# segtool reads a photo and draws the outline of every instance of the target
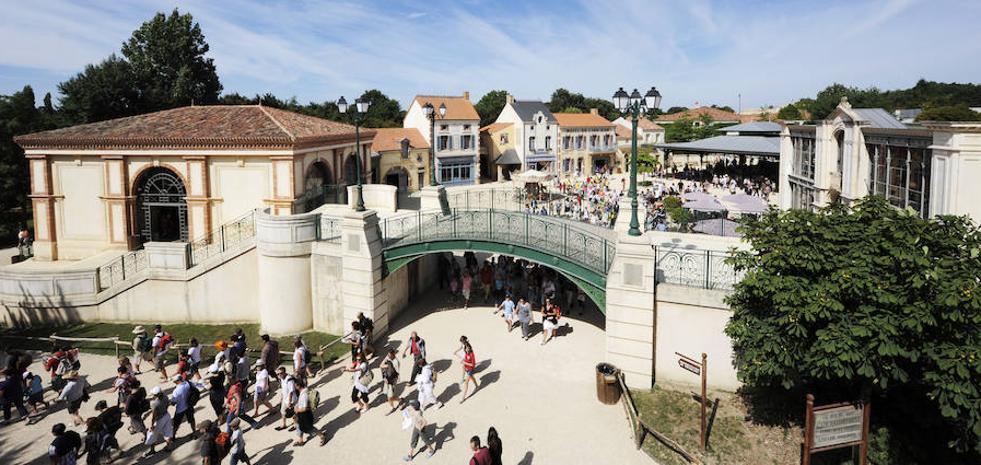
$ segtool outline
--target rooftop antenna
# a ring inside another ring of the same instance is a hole
[[[740,113],[741,115],[741,93],[738,93],[737,95],[738,99],[737,108],[738,108],[737,113]]]

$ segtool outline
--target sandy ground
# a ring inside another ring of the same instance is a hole
[[[471,455],[467,440],[475,434],[484,439],[489,426],[495,426],[502,436],[505,464],[653,464],[647,456],[634,448],[621,405],[605,406],[596,401],[594,366],[603,358],[605,339],[601,328],[576,316],[567,319],[572,331],[541,347],[540,335],[527,342],[521,340],[519,328],[508,334],[500,317],[491,314],[491,307],[440,309],[440,291],[433,291],[426,302],[419,302],[396,319],[393,331],[386,343],[399,349],[411,330],[416,330],[427,342],[430,358],[443,372],[435,389],[446,405],[443,409],[430,408],[425,416],[437,425],[438,452],[430,459],[418,454],[414,462],[437,464],[466,464]],[[331,438],[323,448],[314,440],[302,447],[292,447],[293,433],[273,430],[279,423],[278,415],[260,415],[260,430],[246,432],[247,449],[253,463],[271,464],[356,463],[366,464],[399,463],[408,450],[409,432],[401,430],[401,414],[386,415],[390,410],[378,397],[379,385],[371,393],[372,409],[358,416],[350,404],[351,377],[341,373],[343,361],[329,367],[313,382],[322,397],[316,425]],[[52,424],[72,421],[61,405],[33,425],[18,423],[0,428],[0,464],[44,464]],[[81,407],[83,416],[93,416],[96,400],[115,398],[107,390],[116,365],[112,357],[84,355],[82,371],[95,386],[91,401]],[[140,447],[114,463],[175,464],[201,463],[197,455],[199,443],[186,437],[190,431],[183,425],[178,433],[180,445],[172,451],[137,460],[144,448]],[[460,334],[469,336],[478,359],[480,390],[461,405],[460,362],[453,356]],[[215,418],[205,396],[197,406],[197,421]],[[141,440],[122,429],[117,436],[125,450],[137,445]],[[141,374],[141,380],[148,389],[158,384],[156,372]],[[403,361],[402,394],[415,399],[415,388],[404,388],[408,373]],[[596,310],[589,318],[602,320]],[[174,386],[165,382],[168,392]],[[278,395],[272,402],[278,407]]]

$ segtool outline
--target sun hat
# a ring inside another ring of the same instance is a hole
[[[132,332],[134,334],[140,334],[146,332],[145,328],[141,325],[139,325],[135,327]]]
[[[62,379],[68,380],[72,380],[77,379],[79,375],[78,371],[74,370],[72,370],[62,375]]]
[[[151,395],[156,396],[158,396],[162,394],[162,390],[160,386],[155,386],[151,391]]]

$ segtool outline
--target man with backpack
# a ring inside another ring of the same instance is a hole
[[[140,368],[141,362],[145,360],[147,361],[151,360],[152,340],[145,329],[142,325],[138,325],[133,330],[134,338],[132,342],[133,356],[135,363],[135,370],[134,375],[138,375],[141,374]]]
[[[229,442],[230,435],[226,433],[221,433],[211,420],[204,420],[196,427],[201,436],[201,444],[199,454],[202,458],[202,465],[219,465],[221,461],[229,452]]]
[[[169,378],[165,366],[166,361],[165,358],[170,346],[173,342],[173,339],[171,335],[162,329],[161,325],[155,325],[155,334],[152,341],[152,345],[154,353],[154,362],[156,371],[160,372],[161,376],[161,380],[165,381]]]
[[[170,397],[170,403],[175,405],[175,413],[173,417],[173,433],[176,438],[181,423],[186,419],[191,429],[191,438],[197,437],[193,427],[196,423],[194,417],[194,408],[200,397],[200,390],[202,387],[197,385],[189,380],[185,380],[183,376],[179,375],[175,375],[173,379],[176,385],[176,387]]]
[[[425,363],[419,364],[420,360],[425,360],[426,356],[426,350],[425,341],[414,331],[412,330],[409,341],[402,353],[402,358],[405,358],[406,353],[411,351],[414,360],[409,382],[410,387],[416,383],[416,379]]]
[[[138,380],[134,379],[128,387],[130,392],[125,404],[124,412],[130,420],[130,424],[127,430],[132,434],[143,434],[147,431],[143,418],[143,414],[149,410],[150,404],[147,398],[147,393]]]
[[[121,408],[117,406],[109,407],[105,400],[99,400],[95,406],[95,410],[99,412],[97,418],[103,427],[103,432],[105,436],[104,444],[104,448],[108,453],[108,449],[121,450],[116,435],[117,431],[123,426],[122,415],[123,413]]]

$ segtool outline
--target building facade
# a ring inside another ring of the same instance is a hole
[[[514,148],[522,170],[533,169],[554,174],[558,172],[557,160],[558,122],[554,116],[543,102],[528,100],[523,101],[514,99],[509,93],[504,107],[495,122],[500,123],[511,123],[514,127],[514,133],[516,142]]]
[[[575,175],[590,175],[596,173],[623,172],[623,160],[618,155],[615,125],[598,114],[597,109],[591,109],[590,113],[558,113],[554,114],[559,126],[558,134],[559,138],[558,153],[559,173],[564,176]]]
[[[516,151],[515,126],[511,123],[492,123],[480,129],[481,176],[490,181],[509,180],[512,172],[520,169],[521,163]]]
[[[647,118],[640,118],[638,121],[638,144],[647,145],[657,144],[665,142],[664,128],[656,123]],[[632,130],[632,120],[622,116],[613,121],[613,123],[625,129],[629,139],[629,135]]]
[[[469,99],[469,92],[464,92],[462,96],[416,96],[408,108],[403,121],[403,127],[417,129],[434,149],[436,177],[438,182],[445,185],[465,185],[479,183],[479,141],[478,136],[480,117]],[[427,103],[434,106],[435,123],[425,116],[424,108]],[[435,141],[430,140],[432,136],[432,123],[435,127]],[[441,115],[439,109],[442,105],[446,107],[445,115]]]
[[[374,177],[372,181],[379,184],[395,185],[400,193],[407,193],[414,192],[429,184],[430,180],[430,145],[418,130],[414,128],[377,128],[371,148]]]
[[[827,119],[815,125],[788,125],[781,134],[780,157],[780,208],[813,208],[826,205],[837,199],[848,203],[870,194],[882,196],[897,208],[910,208],[923,218],[945,214],[968,215],[981,222],[981,205],[976,200],[981,194],[981,189],[975,180],[981,175],[981,123],[925,123],[917,127],[905,125],[883,109],[856,109],[844,100]]]
[[[136,249],[146,242],[193,241],[253,210],[265,206],[275,215],[304,211],[310,202],[303,202],[305,192],[323,192],[326,186],[356,183],[355,131],[353,126],[267,107],[214,105],[186,107],[25,135],[15,138],[29,160],[35,232],[34,254],[38,260],[81,259],[109,250]],[[374,131],[362,130],[361,166],[369,167],[367,155]],[[371,173],[365,168],[364,179],[370,179]]]

